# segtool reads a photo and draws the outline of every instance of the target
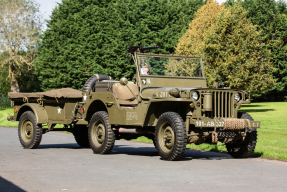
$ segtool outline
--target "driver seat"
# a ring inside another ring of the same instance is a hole
[[[132,107],[134,108],[137,104],[138,106],[138,100],[137,100],[139,93],[139,89],[137,85],[133,82],[128,82],[127,86],[122,85],[119,83],[117,83],[113,84],[112,91],[120,106],[127,107]],[[131,91],[127,88],[128,85],[131,90]],[[134,95],[130,92],[132,91],[134,94]],[[133,96],[135,95],[136,97]]]

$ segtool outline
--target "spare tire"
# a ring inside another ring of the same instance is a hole
[[[83,92],[88,92],[90,88],[91,89],[94,90],[94,89],[96,82],[99,82],[103,80],[113,80],[112,77],[102,74],[95,74],[89,78],[85,83],[83,87]]]

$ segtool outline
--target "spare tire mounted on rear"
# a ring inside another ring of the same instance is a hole
[[[89,78],[85,83],[83,87],[83,92],[87,92],[91,89],[93,91],[94,91],[96,83],[101,81],[104,80],[113,80],[112,77],[102,74],[95,74]]]

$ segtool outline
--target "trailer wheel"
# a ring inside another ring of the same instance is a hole
[[[178,160],[182,157],[184,153],[186,148],[187,140],[185,125],[180,115],[174,112],[166,112],[161,115],[156,126],[155,139],[155,145],[162,159],[170,161],[174,160]]]
[[[246,158],[250,156],[251,156],[255,149],[257,141],[257,130],[253,128],[251,128],[247,133],[247,134],[244,140],[238,140],[233,143],[226,143],[226,147],[229,154],[234,158]],[[243,112],[239,112],[238,117],[238,118],[243,119],[247,119],[251,121],[254,121],[252,117],[247,113]]]
[[[106,154],[110,153],[114,145],[115,139],[115,135],[109,123],[109,117],[107,112],[103,111],[98,111],[100,112],[97,112],[93,115],[89,124],[89,138],[90,146],[94,152],[94,153],[99,154]]]
[[[100,74],[95,74],[89,78],[85,83],[83,87],[83,92],[88,92],[91,88],[92,90],[93,91],[94,91],[94,87],[97,81],[98,82],[104,80],[113,80],[112,77],[106,75]]]
[[[42,129],[41,125],[38,125],[36,121],[36,118],[33,112],[31,111],[25,111],[21,116],[19,121],[18,132],[19,139],[22,146],[26,149],[34,149],[38,147],[41,141],[42,137]]]
[[[73,129],[73,134],[78,145],[82,148],[88,148],[90,147],[88,135],[88,130],[87,126],[83,125],[75,125]]]

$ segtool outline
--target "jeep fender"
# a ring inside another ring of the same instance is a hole
[[[27,111],[33,111],[33,112],[35,115],[37,124],[44,124],[48,123],[48,116],[46,111],[43,107],[36,103],[27,103],[21,106],[17,115],[17,119],[16,120],[18,121],[23,113]]]
[[[187,103],[186,107],[187,105],[188,107],[188,103],[192,102],[183,98],[174,98],[172,99],[150,99],[149,103],[145,112],[145,118],[143,124],[143,126],[156,126],[157,121],[160,115],[165,112],[172,111],[177,112],[177,110],[174,110],[178,108],[178,104],[180,103],[182,104]],[[169,104],[167,108],[161,108],[161,106],[159,106],[163,103],[169,103]],[[176,104],[173,108],[172,104]],[[182,116],[184,120],[185,117],[186,116]],[[181,114],[184,115],[186,114]]]

